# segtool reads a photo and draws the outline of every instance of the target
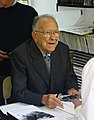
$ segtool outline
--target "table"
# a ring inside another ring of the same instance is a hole
[[[56,117],[56,119],[53,119],[51,118],[52,120],[76,120],[74,113],[72,114],[72,112],[69,113],[67,110],[63,110],[58,107],[54,109],[47,108],[46,106],[43,106],[43,107],[37,107],[39,108],[45,112],[49,113],[53,115]],[[27,106],[28,104],[20,103],[19,101],[18,103],[8,104],[8,105],[3,105],[3,106],[0,106],[0,108],[2,110],[2,112],[4,112],[6,114],[8,110],[14,109],[14,108],[19,108],[23,106]],[[70,109],[70,110],[73,110],[72,106],[69,105],[69,107],[67,107],[66,109]],[[59,118],[57,119],[57,118]],[[66,107],[66,106],[65,106]],[[70,108],[69,108],[70,107]]]

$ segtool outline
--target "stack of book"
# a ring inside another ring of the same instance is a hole
[[[80,6],[85,5],[90,6],[94,5],[93,1],[94,2],[93,0],[57,0],[57,3],[63,5],[75,5],[79,6],[82,5]]]
[[[60,38],[60,42],[61,41],[69,46],[71,55],[71,59],[73,64],[74,70],[76,74],[78,79],[78,83],[79,89],[81,88],[82,78],[82,70],[84,66],[90,58],[94,57],[94,33],[90,34],[89,33],[93,32],[90,30],[94,29],[93,25],[92,27],[88,26],[87,27],[85,26],[80,27],[79,25],[79,27],[75,26],[72,26],[74,27],[70,27],[65,29],[61,32]],[[78,31],[84,31],[81,33],[85,33],[82,35],[78,35],[80,34],[76,35],[80,32]],[[76,34],[74,34],[72,33],[75,32],[76,32]]]
[[[81,36],[74,34],[63,32],[62,31],[60,38],[61,41],[68,45],[70,49],[75,50],[82,51],[88,53],[89,51],[86,38],[85,36]]]
[[[84,4],[84,0],[58,0],[58,4],[71,5],[83,5]]]

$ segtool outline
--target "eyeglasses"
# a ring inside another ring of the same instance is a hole
[[[45,37],[51,37],[52,33],[55,37],[59,37],[60,31],[57,30],[52,32],[50,31],[34,31],[37,32],[44,34]]]

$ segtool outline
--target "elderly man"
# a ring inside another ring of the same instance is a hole
[[[32,7],[18,3],[16,0],[0,0],[0,105],[4,104],[2,93],[2,84],[4,77],[10,75],[10,64],[9,55],[11,52],[13,50],[20,44],[26,40],[31,37],[32,26],[33,18],[39,14],[32,8]]]
[[[33,30],[32,35],[33,39],[31,41],[31,39],[24,43],[20,46],[15,49],[11,55],[12,71],[12,97],[15,103],[16,102],[18,101],[30,104],[39,105],[37,106],[45,105],[49,107],[50,108],[55,108],[57,105],[63,108],[63,105],[60,97],[56,97],[56,94],[59,92],[63,94],[65,93],[69,94],[73,94],[79,95],[77,84],[77,79],[72,67],[70,60],[69,50],[68,46],[59,41],[58,42],[60,32],[59,31],[58,25],[56,21],[52,16],[46,15],[41,15],[43,16],[36,17],[33,23]]]

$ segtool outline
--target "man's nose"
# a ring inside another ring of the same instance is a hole
[[[55,37],[54,33],[52,33],[51,32],[50,37],[52,40],[56,38]]]

